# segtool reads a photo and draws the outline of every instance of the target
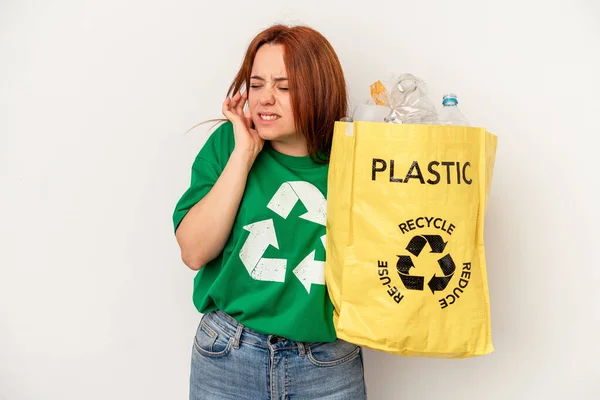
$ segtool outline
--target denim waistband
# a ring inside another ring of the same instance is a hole
[[[240,343],[245,343],[265,348],[270,348],[276,350],[293,349],[297,349],[301,355],[305,355],[307,343],[294,341],[274,335],[263,334],[253,330],[239,323],[231,316],[220,310],[217,310],[212,312],[208,313],[203,316],[203,322],[207,324],[211,328],[220,330],[225,335],[234,338],[234,347],[238,347]]]

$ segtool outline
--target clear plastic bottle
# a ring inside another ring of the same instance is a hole
[[[469,122],[461,111],[458,107],[458,103],[456,94],[452,93],[448,93],[443,96],[443,102],[442,100],[443,107],[441,111],[438,116],[438,120],[440,125],[470,126]]]

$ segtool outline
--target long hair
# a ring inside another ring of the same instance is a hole
[[[331,44],[323,35],[311,28],[304,26],[296,26],[274,25],[258,34],[249,45],[242,64],[228,91],[228,96],[232,96],[243,87],[248,88],[253,64],[258,49],[265,44],[281,44],[284,49],[284,60],[287,71],[291,102],[297,132],[306,138],[308,153],[315,162],[327,162],[330,155],[334,123],[347,115],[348,107],[346,85],[341,64]]]

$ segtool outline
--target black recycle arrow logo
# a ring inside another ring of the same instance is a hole
[[[406,289],[413,290],[423,290],[424,286],[424,276],[410,275],[410,269],[415,267],[410,255],[398,255],[397,270],[400,277]],[[431,249],[431,253],[442,253],[446,246],[447,242],[444,242],[441,236],[437,235],[416,235],[411,240],[405,249],[418,258],[428,242]],[[448,254],[437,260],[443,274],[438,277],[435,273],[428,283],[430,290],[434,293],[445,289],[452,278],[456,268],[450,254]]]

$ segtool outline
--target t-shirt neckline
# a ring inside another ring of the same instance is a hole
[[[321,164],[317,164],[311,159],[310,155],[304,156],[294,156],[281,153],[274,149],[271,144],[270,141],[266,141],[264,145],[264,149],[276,159],[276,160],[285,165],[294,168],[313,168],[322,166]]]

